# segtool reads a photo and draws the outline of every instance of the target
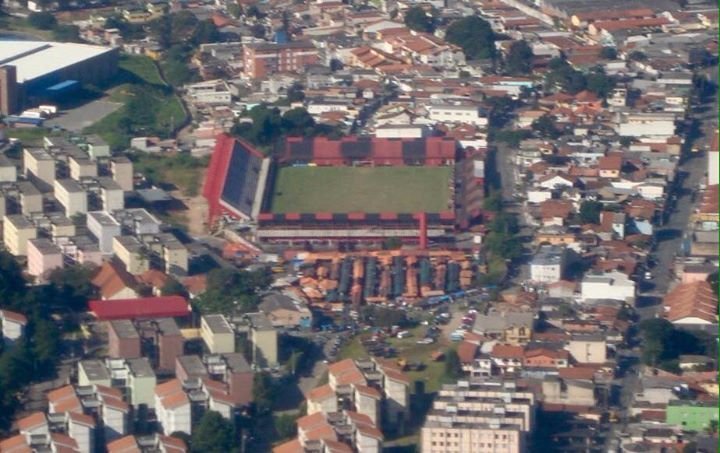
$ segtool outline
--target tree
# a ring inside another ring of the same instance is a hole
[[[275,429],[277,436],[277,440],[282,440],[291,438],[296,436],[297,430],[296,424],[297,416],[289,414],[284,414],[274,417],[274,423]]]
[[[628,56],[629,60],[634,61],[643,61],[647,60],[647,56],[644,52],[638,50],[631,52]]]
[[[587,200],[582,202],[579,211],[579,215],[580,219],[583,224],[600,224],[600,217],[602,210],[602,203],[595,201],[591,200]]]
[[[462,366],[458,354],[455,349],[450,348],[446,351],[445,356],[445,376],[449,379],[456,380],[463,376]]]
[[[286,95],[288,103],[300,102],[305,99],[305,95],[303,90],[303,86],[299,83],[295,82],[287,90],[287,95]]]
[[[191,439],[192,452],[203,453],[220,453],[237,452],[238,440],[232,423],[224,419],[221,414],[215,411],[208,411],[203,415],[193,433]]]
[[[539,118],[534,121],[531,125],[532,129],[538,133],[542,137],[549,138],[553,139],[559,137],[561,133],[556,126],[554,118],[550,114],[545,114]]]
[[[601,68],[599,68],[589,73],[586,77],[586,86],[588,90],[594,93],[599,97],[606,98],[615,85],[615,80],[607,75]]]
[[[607,46],[602,48],[600,53],[600,57],[604,59],[613,60],[617,58],[617,52],[616,48]]]
[[[49,30],[53,29],[57,25],[57,21],[54,15],[48,12],[39,12],[37,13],[31,13],[28,17],[28,22],[32,27],[37,28],[43,30]]]
[[[312,116],[303,108],[295,108],[285,112],[282,118],[282,128],[285,134],[290,135],[302,135],[311,136],[313,133],[315,122]]]
[[[483,208],[489,211],[496,212],[501,212],[503,204],[502,195],[501,191],[495,191],[483,200]]]
[[[434,19],[432,15],[428,13],[425,9],[419,6],[415,6],[408,9],[405,14],[404,21],[405,25],[412,30],[420,32],[432,33],[435,28]]]
[[[175,295],[179,295],[185,297],[188,295],[186,288],[176,279],[172,277],[169,277],[161,289],[161,294],[164,296]]]
[[[531,72],[532,66],[533,53],[531,48],[525,40],[519,40],[512,43],[508,52],[507,58],[505,65],[507,72],[513,75],[526,75]]]
[[[48,278],[49,282],[57,289],[59,299],[64,301],[66,306],[74,311],[85,311],[87,307],[87,301],[96,295],[96,290],[92,283],[92,277],[96,271],[96,267],[92,265],[85,265],[77,264],[61,268],[55,269],[50,274]]]
[[[22,269],[11,254],[5,251],[0,251],[0,307],[17,310],[22,307],[22,299],[26,293],[26,282],[23,276]]]
[[[192,41],[197,47],[201,44],[218,42],[220,39],[220,33],[218,29],[212,21],[208,19],[209,20],[200,21],[195,28],[192,35]]]
[[[80,30],[78,26],[64,24],[56,26],[53,30],[53,36],[56,41],[63,42],[73,42],[77,43],[82,42],[79,35]]]
[[[451,43],[461,47],[467,59],[493,59],[496,53],[495,48],[495,36],[488,22],[476,16],[470,16],[453,22],[447,29],[446,34],[446,40]]]
[[[262,372],[254,374],[253,389],[253,400],[257,413],[269,413],[273,408],[275,396],[274,387],[271,376],[266,372]]]
[[[584,75],[580,72],[576,70],[562,57],[557,57],[550,60],[548,64],[549,70],[546,75],[545,83],[549,87],[559,88],[572,94],[575,94],[585,89],[586,85],[586,80]]]
[[[256,310],[259,302],[257,292],[268,287],[272,281],[272,276],[268,268],[251,271],[241,271],[231,268],[219,268],[209,272],[207,278],[207,289],[202,295],[195,299],[197,306],[202,313],[222,313],[226,314],[251,312]]]

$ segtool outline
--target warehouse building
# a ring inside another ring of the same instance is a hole
[[[118,49],[84,44],[35,41],[6,40],[0,42],[0,113],[7,115],[14,114],[21,110],[25,104],[34,100],[54,98],[72,90],[83,84],[96,84],[112,77],[117,72]]]

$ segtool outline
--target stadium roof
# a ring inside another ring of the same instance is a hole
[[[162,297],[151,297],[132,299],[102,300],[93,300],[89,302],[90,312],[97,318],[101,320],[148,318],[174,317],[187,316],[191,310],[189,305],[185,298],[178,296],[166,296]]]
[[[13,65],[17,68],[17,83],[23,83],[40,77],[96,56],[113,51],[110,47],[71,43],[44,42],[40,41],[0,40],[0,66]]]

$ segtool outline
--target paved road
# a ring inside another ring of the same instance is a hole
[[[82,106],[66,111],[61,111],[57,117],[49,120],[43,124],[47,127],[59,127],[72,132],[79,132],[122,107],[122,103],[111,102],[105,98],[96,100]]]

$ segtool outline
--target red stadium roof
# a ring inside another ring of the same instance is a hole
[[[104,300],[93,300],[89,302],[90,312],[97,318],[101,320],[126,319],[147,318],[176,317],[187,316],[191,310],[187,301],[182,296],[165,296],[161,297],[151,297],[132,299]]]

